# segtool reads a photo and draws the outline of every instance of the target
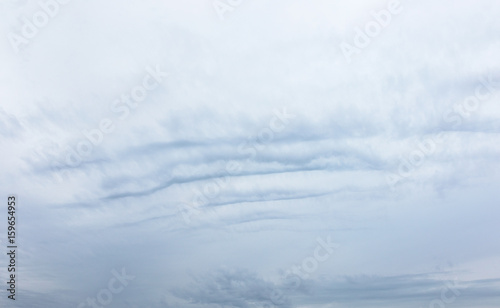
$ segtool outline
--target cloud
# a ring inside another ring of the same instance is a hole
[[[388,8],[389,1],[374,0],[341,4],[330,1],[242,1],[220,19],[211,1],[93,1],[61,3],[58,13],[16,52],[9,40],[9,33],[21,33],[41,8],[39,2],[13,1],[0,4],[0,31],[4,37],[0,52],[4,61],[0,75],[1,192],[19,195],[20,277],[20,307],[71,307],[105,289],[112,269],[124,267],[137,277],[123,293],[117,294],[109,307],[243,307],[266,306],[276,290],[287,290],[286,278],[275,274],[312,254],[316,237],[331,233],[343,248],[286,297],[285,307],[376,307],[426,305],[440,296],[440,289],[451,277],[433,270],[451,261],[464,290],[452,305],[493,307],[498,293],[499,246],[492,241],[498,232],[499,128],[499,78],[498,3],[491,0],[467,2],[400,2],[404,9],[348,63],[339,44],[353,41],[357,29],[372,23],[373,13]],[[99,128],[103,120],[112,119],[114,128],[77,163],[68,163],[68,156],[91,141],[85,132]],[[132,101],[134,90],[143,83],[148,68],[159,68],[169,75],[141,101]],[[0,290],[0,305],[9,306],[4,297]],[[1,243],[8,241],[5,232],[0,232]],[[0,280],[8,276],[0,269]]]
[[[500,296],[499,279],[460,281],[449,272],[437,272],[421,274],[411,274],[396,276],[365,276],[323,277],[315,279],[300,280],[298,287],[282,276],[281,281],[276,282],[260,277],[256,274],[243,270],[235,270],[221,269],[205,275],[194,277],[192,283],[174,291],[173,295],[199,307],[209,307],[214,304],[223,307],[267,307],[301,307],[308,305],[312,307],[354,305],[361,307],[369,307],[378,306],[381,302],[387,307],[395,307],[432,306],[433,301],[445,305],[453,304],[458,307],[465,307],[485,300],[487,306],[492,303]],[[280,294],[280,301],[276,301],[276,293]]]

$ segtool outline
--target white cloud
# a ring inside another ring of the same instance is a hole
[[[224,303],[239,307],[254,307],[265,304],[269,289],[279,288],[278,273],[312,253],[316,237],[332,233],[343,248],[311,277],[308,291],[289,295],[290,307],[398,306],[431,301],[435,293],[422,291],[439,286],[443,277],[421,278],[450,262],[454,264],[452,272],[470,283],[471,297],[458,297],[454,305],[487,307],[498,292],[498,247],[490,242],[497,229],[498,140],[499,124],[498,89],[469,115],[460,114],[460,107],[488,75],[499,81],[497,4],[493,1],[401,2],[405,9],[348,64],[338,45],[354,38],[355,29],[374,19],[370,12],[387,8],[388,1],[363,1],[347,5],[330,1],[244,1],[220,21],[210,1],[85,1],[72,0],[16,54],[7,37],[9,32],[21,30],[23,16],[31,17],[40,8],[36,2],[11,1],[2,5],[0,27],[4,37],[0,50],[3,60],[0,76],[0,140],[3,196],[14,192],[20,197],[19,224],[23,258],[20,279],[21,306],[62,307],[74,306],[107,286],[110,270],[124,267],[136,277],[124,293],[117,294],[109,307],[210,307]],[[170,75],[121,121],[111,108],[114,101],[142,83],[147,67],[159,67]],[[95,129],[104,118],[111,118],[116,127],[75,167],[64,163],[69,150],[87,137],[81,131]],[[433,151],[391,190],[385,176],[397,173],[402,160],[408,159],[423,141],[440,136],[444,133]],[[276,111],[284,109],[294,115],[281,131],[274,131],[270,143],[262,142]],[[362,285],[367,297],[358,301],[360,289],[341,277],[377,277]],[[229,163],[238,163],[242,171],[229,175],[226,169]],[[346,292],[343,296],[327,295],[340,288]],[[194,276],[198,289],[182,289],[193,282]],[[227,286],[235,292],[220,291],[216,286]],[[195,203],[201,192],[207,202]],[[207,297],[207,287],[219,290]],[[240,282],[232,285],[227,273]],[[181,213],[189,209],[190,222]],[[377,292],[380,286],[395,292]]]

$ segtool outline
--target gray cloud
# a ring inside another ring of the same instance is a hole
[[[500,22],[495,14],[500,6],[494,1],[401,2],[403,10],[348,63],[339,46],[343,41],[353,43],[357,31],[374,21],[374,13],[387,8],[390,1],[370,0],[347,4],[323,0],[305,1],[219,1],[235,4],[222,21],[210,0],[163,1],[149,0],[125,4],[119,1],[69,1],[16,52],[10,33],[22,34],[24,23],[43,11],[43,2],[9,1],[0,5],[0,31],[4,37],[0,50],[3,61],[0,73],[0,168],[0,192],[19,195],[19,307],[73,307],[107,288],[111,270],[124,268],[136,278],[105,307],[266,307],[277,291],[286,292],[283,307],[428,307],[446,282],[456,276],[464,288],[450,307],[497,307],[500,248],[494,240],[498,230],[499,131],[500,127],[498,56]],[[290,289],[282,269],[305,262],[315,252],[315,239],[328,233],[342,246],[296,289]],[[114,128],[77,163],[68,164],[67,157],[82,142],[91,142],[84,132],[99,128],[103,119],[112,119]],[[169,76],[142,101],[125,102],[142,83],[148,67],[159,67]],[[0,306],[11,307],[4,290],[0,290]],[[8,274],[0,268],[0,279],[5,282]],[[0,232],[1,243],[7,243],[6,232]],[[400,177],[390,186],[387,176]],[[473,97],[482,97],[476,107]],[[8,261],[4,253],[0,263]]]

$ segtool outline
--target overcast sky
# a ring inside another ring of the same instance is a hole
[[[352,308],[498,307],[500,299],[499,183],[500,177],[500,2],[493,0],[399,1],[273,0],[155,0],[107,1],[3,0],[0,5],[0,131],[1,251],[6,251],[6,202],[10,194],[18,195],[18,265],[16,302],[7,298],[7,254],[0,256],[0,307],[111,307],[192,308],[243,307]]]

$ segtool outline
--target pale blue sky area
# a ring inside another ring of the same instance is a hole
[[[496,308],[500,300],[499,192],[500,156],[500,2],[492,0],[466,1],[411,1],[245,0],[23,1],[5,0],[0,5],[0,130],[1,252],[6,248],[6,202],[8,194],[18,195],[18,281],[16,302],[7,299],[7,254],[0,256],[0,307],[145,307],[216,308],[220,307],[373,308],[453,307]]]

